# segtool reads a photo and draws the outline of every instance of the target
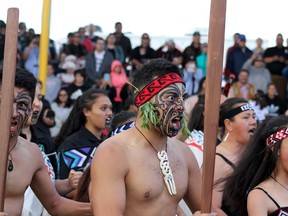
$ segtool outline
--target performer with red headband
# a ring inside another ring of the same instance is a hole
[[[133,81],[135,104],[139,109],[134,127],[131,128],[104,141],[97,150],[93,159],[91,168],[92,186],[93,214],[98,216],[107,215],[130,215],[145,216],[149,215],[166,216],[175,216],[179,201],[183,198],[193,213],[200,209],[201,181],[201,175],[195,157],[185,144],[173,138],[179,131],[186,132],[186,123],[183,114],[184,108],[183,104],[186,96],[184,83],[182,79],[182,74],[175,65],[163,59],[153,59],[134,74]],[[194,215],[200,215],[199,211]]]
[[[288,216],[288,138],[288,117],[283,115],[266,120],[258,126],[257,130],[256,130],[234,172],[227,180],[224,190],[224,197],[228,202],[226,203],[235,215],[248,216],[260,215],[277,216]]]

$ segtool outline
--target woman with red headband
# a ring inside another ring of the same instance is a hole
[[[224,197],[228,202],[226,203],[233,212],[238,216],[257,216],[261,215],[276,216],[288,216],[288,138],[288,117],[283,115],[266,120],[259,125],[255,133],[249,143],[249,147],[244,152],[239,164],[232,175],[227,179],[224,191]]]
[[[223,102],[220,106],[220,110],[219,125],[222,129],[223,138],[222,141],[216,148],[215,166],[214,181],[215,185],[213,189],[212,204],[218,216],[227,216],[225,215],[233,216],[226,207],[226,200],[222,199],[223,192],[223,188],[226,183],[222,180],[233,172],[238,162],[241,157],[243,152],[247,146],[251,135],[254,132],[256,125],[255,113],[251,105],[245,99],[239,98],[230,98]]]

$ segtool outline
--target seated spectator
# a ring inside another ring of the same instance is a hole
[[[197,68],[195,59],[190,59],[185,65],[184,69],[183,70],[184,76],[183,80],[184,79],[186,86],[186,91],[190,97],[191,96],[197,94],[197,93],[199,89],[199,83],[203,76],[202,70]]]
[[[52,110],[54,111],[55,115],[54,120],[55,118],[55,126],[50,128],[50,130],[52,138],[56,137],[58,134],[62,126],[68,117],[72,109],[72,102],[70,98],[70,96],[67,89],[66,88],[62,88],[58,93],[58,95],[56,99],[51,105]]]
[[[248,83],[249,72],[246,70],[242,69],[239,74],[238,77],[238,81],[232,84],[232,85],[229,90],[228,97],[228,98],[235,97],[239,98],[243,98],[247,100],[251,100],[255,95],[255,89],[253,84]]]
[[[260,90],[259,89],[255,95],[255,97],[251,100],[249,100],[249,105],[250,103],[254,110],[256,115],[256,119],[258,124],[265,120],[268,115],[269,111],[268,112],[267,104],[265,98],[265,94]]]
[[[285,110],[286,110],[286,106],[285,105],[279,97],[277,91],[275,84],[271,83],[270,83],[267,88],[267,93],[265,96],[266,101],[268,110],[268,117],[274,117],[279,115],[284,114]]]
[[[83,93],[84,92],[89,89],[88,85],[85,82],[85,76],[86,78],[85,71],[83,69],[79,69],[74,72],[74,82],[70,84],[67,88],[67,90],[69,94],[72,101],[75,101],[78,97],[82,95]]]
[[[265,66],[264,62],[263,61],[263,57],[260,55],[254,54],[244,63],[243,68],[249,71],[248,83],[250,83],[254,85],[255,91],[260,90],[265,93],[267,92],[267,87],[270,82],[271,84],[271,76],[269,71]]]
[[[61,87],[66,87],[73,83],[75,79],[74,75],[75,69],[76,71],[78,69],[77,64],[77,60],[75,56],[70,55],[66,57],[64,61],[59,67],[65,71],[63,71],[57,74],[57,78],[61,80]]]
[[[156,50],[155,54],[157,58],[162,58],[166,59],[171,62],[172,62],[174,58],[178,58],[179,59],[179,63],[182,64],[182,52],[178,49],[176,48],[175,43],[172,39],[168,39],[170,40],[165,41],[164,45],[160,47]]]

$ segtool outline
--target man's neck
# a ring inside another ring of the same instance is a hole
[[[136,120],[136,126],[139,130],[144,139],[147,139],[150,143],[157,151],[161,151],[166,149],[167,141],[168,139],[166,135],[164,135],[157,130],[154,125],[153,126],[150,122],[150,130],[149,130],[146,128],[141,127],[141,121],[143,120],[138,118],[138,120]]]

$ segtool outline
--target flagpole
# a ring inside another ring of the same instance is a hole
[[[42,94],[45,95],[46,91],[46,84],[47,70],[48,60],[49,40],[50,18],[51,8],[51,0],[43,0],[42,20],[42,29],[40,39],[40,54],[39,61],[40,59],[39,66],[39,78],[42,83]]]
[[[204,125],[204,159],[202,177],[202,185],[201,208],[201,213],[211,213],[213,183],[215,160],[216,145],[218,125],[219,115],[219,109],[221,90],[221,78],[223,67],[223,57],[224,45],[225,29],[226,7],[226,0],[211,0],[210,13],[209,33],[208,38],[208,50],[207,71],[206,88],[205,92]]]
[[[5,46],[4,53],[3,70],[1,92],[1,96],[0,129],[0,192],[1,197],[0,204],[0,212],[4,212],[5,191],[7,170],[8,154],[10,135],[11,120],[14,90],[15,79],[16,61],[17,55],[18,33],[19,12],[18,8],[8,8],[7,21],[5,37]]]

